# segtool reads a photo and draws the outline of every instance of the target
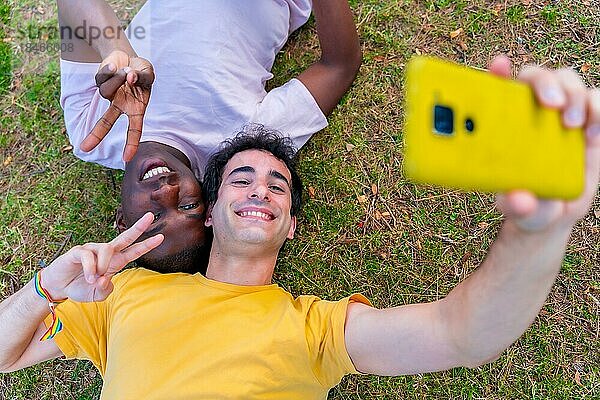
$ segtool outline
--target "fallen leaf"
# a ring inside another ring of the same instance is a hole
[[[380,55],[381,56],[375,56],[374,59],[373,57],[374,61],[381,62],[385,60],[385,57]]]
[[[478,227],[482,229],[484,229],[488,227],[490,225],[486,222],[480,222],[479,224],[478,222]]]
[[[316,193],[314,187],[310,186],[308,188],[309,199],[314,199],[316,197]]]
[[[380,212],[376,210],[374,214],[375,215],[373,215],[376,220],[381,220],[383,217],[381,213],[382,212]]]
[[[592,66],[588,63],[584,63],[581,68],[581,72],[584,73],[586,73],[591,67]]]
[[[463,51],[467,51],[468,50],[468,46],[466,45],[464,41],[460,41],[459,44],[459,45]]]
[[[455,30],[450,32],[449,35],[451,39],[453,39],[459,36],[463,33],[463,28],[459,28]]]
[[[582,385],[581,381],[581,377],[579,371],[576,371],[575,374],[574,379],[577,385],[581,386]]]
[[[355,147],[353,144],[347,143],[346,144],[346,150],[347,152],[351,152]]]
[[[417,240],[415,244],[418,250],[422,250],[422,246],[420,240]]]
[[[472,253],[470,252],[466,252],[462,257],[459,263],[460,265],[464,265],[469,259],[470,258]]]
[[[4,159],[3,166],[6,167],[12,162],[12,156],[8,156],[5,160]]]
[[[66,145],[60,150],[64,153],[68,152],[73,150],[73,146],[71,145]]]
[[[419,48],[415,48],[415,53],[420,56],[421,54],[422,56],[422,53],[420,49]]]
[[[367,201],[367,197],[364,195],[359,195],[358,197],[357,195],[358,202],[361,203],[366,203]]]
[[[391,217],[391,213],[386,211],[387,212],[382,212],[381,215],[382,217],[387,218]]]
[[[376,184],[371,184],[371,191],[373,195],[377,195],[378,193],[378,188]]]

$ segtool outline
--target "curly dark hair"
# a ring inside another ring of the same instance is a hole
[[[292,179],[291,186],[291,216],[299,215],[302,205],[302,196],[303,184],[296,170],[297,163],[296,150],[291,139],[283,136],[280,132],[270,129],[258,124],[249,124],[234,137],[223,142],[219,151],[212,155],[207,164],[203,181],[203,196],[209,208],[215,204],[222,181],[222,177],[226,164],[235,154],[247,150],[262,150],[270,153],[285,164],[289,171]]]

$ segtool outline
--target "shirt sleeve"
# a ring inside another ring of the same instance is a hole
[[[317,379],[324,387],[329,388],[333,387],[339,383],[344,375],[358,373],[354,366],[346,349],[344,329],[348,304],[358,302],[369,305],[370,301],[358,293],[336,302],[326,301],[317,299],[309,305],[306,323],[306,334],[313,371]]]
[[[54,338],[55,342],[59,348],[68,359],[76,358],[90,360],[98,369],[103,376],[106,366],[107,332],[107,301],[102,302],[80,303],[68,300],[57,306],[56,311],[57,317],[63,322],[63,328]],[[48,327],[52,322],[52,317],[51,315],[46,318],[45,323]]]
[[[294,78],[285,84],[270,91],[257,106],[254,114],[248,122],[260,124],[278,131],[292,139],[296,148],[301,148],[310,138],[314,134],[327,126],[327,120],[311,93],[302,82]]]
[[[290,14],[289,33],[290,34],[304,24],[305,24],[310,16],[312,9],[312,0],[288,0],[288,6],[290,10]]]

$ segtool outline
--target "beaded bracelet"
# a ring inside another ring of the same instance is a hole
[[[53,320],[51,325],[40,339],[42,341],[54,338],[55,335],[62,330],[63,324],[57,316],[55,312],[55,307],[59,304],[66,300],[57,301],[53,300],[49,293],[43,287],[41,283],[41,270],[36,273],[34,280],[34,287],[37,294],[41,297],[48,301],[48,304]]]

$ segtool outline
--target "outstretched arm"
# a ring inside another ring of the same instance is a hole
[[[159,245],[163,239],[163,235],[156,235],[138,243],[132,244],[152,223],[153,217],[152,213],[148,213],[129,229],[110,242],[106,243],[77,246],[58,258],[41,273],[41,285],[53,300],[69,299],[80,302],[103,301],[113,290],[111,278],[126,265]],[[58,357],[62,354],[53,339],[39,341],[46,329],[42,320],[49,314],[48,301],[37,294],[32,280],[19,291],[0,303],[0,372],[11,372],[40,362]]]
[[[481,266],[468,278],[451,291],[447,297],[437,302],[378,310],[359,304],[350,305],[347,316],[346,331],[347,349],[358,371],[385,375],[398,375],[442,370],[458,366],[477,366],[496,358],[528,328],[541,308],[558,274],[571,230],[576,221],[586,214],[597,192],[600,172],[600,91],[586,89],[577,75],[571,70],[550,71],[535,67],[524,69],[519,78],[532,86],[540,103],[546,106],[561,109],[566,127],[586,127],[586,184],[584,194],[575,201],[542,201],[527,192],[517,191],[498,197],[498,207],[506,217],[498,236]],[[511,66],[506,58],[496,58],[491,67],[493,72],[507,77]]]
[[[322,54],[320,60],[313,64],[297,77],[308,89],[325,115],[330,114],[348,89],[355,77],[361,64],[361,50],[352,13],[346,0],[313,0],[313,11],[316,21],[316,26]]]

